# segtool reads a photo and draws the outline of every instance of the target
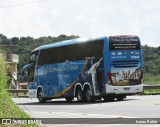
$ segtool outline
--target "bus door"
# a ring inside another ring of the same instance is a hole
[[[103,58],[96,70],[97,74],[96,72],[96,79],[97,81],[96,80],[97,84],[97,91],[102,92],[103,92],[104,82],[104,65]]]
[[[96,76],[97,80],[97,84],[98,90],[100,93],[103,92],[104,82],[104,68],[99,68],[98,67]]]
[[[95,58],[91,60],[91,66],[89,70],[88,69],[88,73],[90,73],[92,77],[92,82],[94,93],[95,96],[100,94],[100,92],[103,92],[104,76],[104,69],[103,58]]]

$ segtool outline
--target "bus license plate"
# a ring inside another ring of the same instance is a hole
[[[125,87],[124,90],[130,90],[130,88],[129,87]]]

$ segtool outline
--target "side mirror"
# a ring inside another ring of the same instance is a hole
[[[36,69],[39,69],[41,66],[42,65],[37,65]]]
[[[29,70],[29,69],[33,67],[33,64],[32,63],[30,64],[25,65],[22,69],[22,73],[24,73],[24,72]]]
[[[64,62],[68,63],[71,61],[67,60]]]
[[[24,73],[25,74],[23,70],[22,71],[21,73],[24,77]]]

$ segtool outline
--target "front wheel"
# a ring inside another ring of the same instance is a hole
[[[46,100],[43,96],[42,90],[40,90],[42,89],[38,90],[38,92],[37,96],[40,103],[45,103],[46,101]]]

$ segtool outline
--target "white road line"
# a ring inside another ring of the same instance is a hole
[[[92,114],[80,113],[76,113],[60,112],[32,112],[32,114],[28,112],[31,116],[31,117],[38,118],[138,118],[134,116],[129,116],[117,115],[113,115],[97,114]]]
[[[155,125],[143,124],[57,124],[47,125],[47,124],[43,126],[48,127],[116,127],[114,126],[123,127],[129,127],[127,126],[132,127],[159,127],[159,125]]]

